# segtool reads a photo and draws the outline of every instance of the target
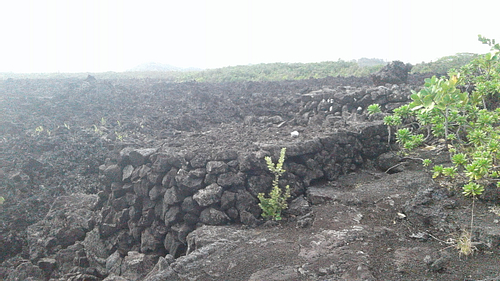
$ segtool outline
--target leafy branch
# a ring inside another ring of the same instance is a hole
[[[274,174],[274,179],[273,179],[271,192],[269,193],[269,197],[266,197],[264,193],[259,193],[258,198],[260,202],[259,207],[263,210],[262,217],[266,219],[281,220],[281,212],[288,207],[287,200],[290,196],[290,192],[289,185],[286,186],[284,192],[280,189],[279,184],[279,179],[284,172],[283,166],[285,158],[286,148],[282,148],[280,154],[279,161],[275,164],[273,163],[271,157],[267,156],[265,159],[268,168],[270,172]]]

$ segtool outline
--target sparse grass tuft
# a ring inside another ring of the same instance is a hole
[[[459,255],[461,255],[468,256],[473,254],[476,249],[472,244],[472,235],[470,231],[464,230],[459,237],[456,242],[455,248],[459,251]]]

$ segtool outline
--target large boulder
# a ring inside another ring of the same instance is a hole
[[[203,210],[200,215],[200,222],[201,222],[207,225],[223,225],[229,222],[230,218],[223,212],[214,208],[210,207]]]
[[[408,74],[413,67],[410,63],[406,64],[400,61],[393,61],[384,67],[376,73],[372,74],[371,78],[373,82],[376,86],[381,86],[387,83],[392,84],[402,84],[406,83],[408,78]]]
[[[127,255],[122,258],[117,251],[107,258],[106,263],[106,267],[111,274],[111,276],[115,274],[125,279],[114,279],[117,280],[143,280],[146,276],[154,267],[158,259],[158,256],[152,255],[148,255],[134,251],[129,251]],[[105,280],[114,280],[108,278]]]
[[[141,149],[135,149],[130,152],[129,155],[130,160],[132,165],[137,167],[138,166],[142,165],[147,162],[150,156],[158,150],[155,148],[143,148]]]
[[[87,232],[93,229],[96,220],[96,216],[93,210],[98,200],[97,195],[75,194],[70,196],[61,196],[56,199],[52,205],[51,209],[43,220],[36,223],[28,227],[27,232],[27,238],[29,249],[30,259],[35,260],[45,257],[56,247],[61,247],[65,248],[75,243],[75,242],[84,240]]]
[[[42,269],[38,266],[35,265],[28,261],[23,261],[25,262],[20,263],[17,267],[10,272],[9,273],[5,280],[13,281],[16,280],[27,280],[40,281],[45,280],[45,274]]]

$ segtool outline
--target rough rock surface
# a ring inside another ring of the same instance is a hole
[[[410,169],[404,172],[390,175],[380,172],[364,171],[355,176],[351,175],[342,176],[335,185],[327,184],[310,191],[309,196],[329,196],[328,202],[309,205],[314,217],[312,224],[306,228],[296,227],[292,218],[273,227],[261,226],[249,230],[240,226],[203,226],[188,234],[188,254],[164,265],[164,274],[177,278],[171,280],[422,280],[458,280],[475,271],[478,263],[459,259],[455,249],[446,245],[443,240],[449,232],[439,228],[460,227],[455,224],[457,217],[453,207],[443,205],[443,201],[455,201],[454,197],[445,189],[434,183],[428,174]],[[424,207],[415,203],[413,195],[420,190],[428,190],[432,193],[442,196]],[[433,222],[429,228],[413,211],[404,211],[405,205],[414,205],[414,211],[428,208],[436,211],[426,214],[426,220]],[[487,255],[494,263],[482,266],[493,279],[497,275],[498,258]],[[495,219],[492,213],[488,219]],[[475,257],[480,260],[487,257]]]
[[[381,120],[388,112],[407,101],[410,90],[419,90],[423,76],[409,75],[406,84],[385,84],[375,87],[368,78],[333,78],[278,82],[210,83],[179,83],[148,79],[111,80],[91,79],[32,80],[24,79],[0,81],[0,195],[6,199],[0,207],[0,279],[5,280],[464,280],[498,280],[499,217],[488,208],[499,203],[494,191],[476,201],[474,237],[476,254],[469,258],[460,257],[451,243],[470,222],[470,202],[438,185],[413,161],[388,155],[387,131]],[[287,147],[286,172],[280,179],[280,186],[290,185],[292,196],[282,222],[263,222],[256,194],[269,191],[273,177],[266,168],[264,157],[269,155],[276,161],[281,147]],[[366,115],[366,107],[373,103],[380,103],[383,113],[373,116]],[[385,174],[386,169],[395,165],[394,174]]]
[[[400,61],[393,61],[385,66],[379,71],[371,75],[372,80],[375,85],[379,86],[387,84],[402,84],[407,82],[408,78],[408,74],[411,70],[413,66],[408,63],[406,64]]]

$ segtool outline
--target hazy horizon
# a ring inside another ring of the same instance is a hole
[[[171,71],[201,71],[230,67],[247,66],[251,66],[263,64],[278,64],[283,62],[276,62],[256,63],[251,63],[244,65],[238,65],[224,66],[213,68],[207,68],[201,69],[203,68],[187,67],[178,67],[174,65],[157,63],[155,62],[145,62],[147,63],[142,63],[132,68],[120,71],[114,71],[110,70],[102,71],[92,71],[70,72],[24,72],[0,71],[0,73],[26,74],[41,74],[48,73],[46,74],[61,73],[75,74],[78,73],[90,73],[88,74],[97,73],[115,72],[118,73],[123,72],[146,71],[169,71],[171,70],[133,70],[136,68],[141,67],[145,65],[156,64],[163,66],[177,68]],[[368,59],[381,60],[383,59],[371,58],[363,58],[365,57],[357,59],[349,60],[345,62],[356,62],[361,59]],[[302,64],[313,63],[326,63],[332,61],[322,61],[318,62],[308,62]],[[300,64],[303,62],[284,62],[286,64]],[[384,61],[388,63],[392,61]]]
[[[436,1],[396,0],[311,1],[253,0],[229,1],[214,0],[158,1],[146,0],[139,2],[125,0],[91,1],[43,0],[19,0],[6,3],[0,13],[3,43],[0,47],[0,72],[25,73],[47,73],[122,72],[146,63],[166,64],[182,68],[210,69],[238,65],[252,65],[264,63],[306,63],[371,58],[389,61],[398,60],[414,64],[433,61],[441,57],[463,53],[486,53],[490,49],[476,40],[478,34],[500,41],[500,32],[497,27],[495,9],[491,7],[491,1],[479,0],[467,5],[451,0]]]

